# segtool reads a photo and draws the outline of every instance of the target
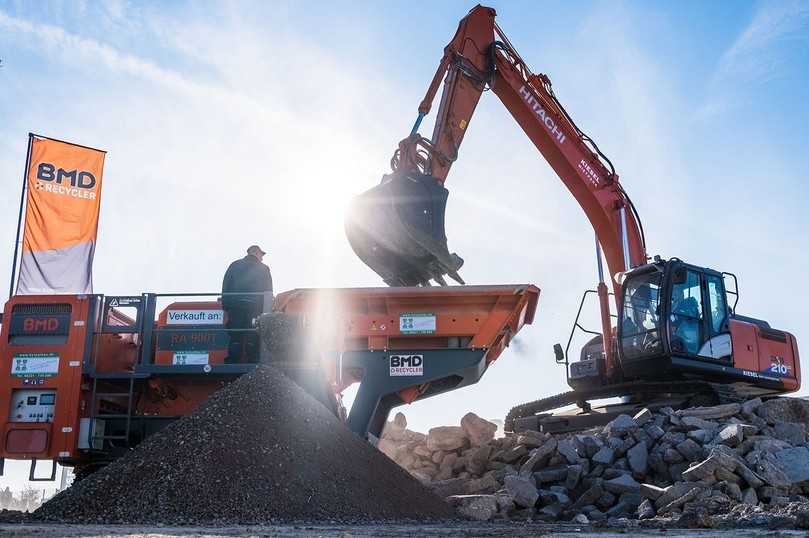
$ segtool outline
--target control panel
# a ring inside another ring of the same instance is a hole
[[[9,413],[9,422],[53,422],[56,393],[56,390],[40,389],[41,390],[24,389],[12,391],[11,402]]]

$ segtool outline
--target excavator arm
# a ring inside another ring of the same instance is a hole
[[[409,136],[401,141],[391,161],[393,173],[384,176],[381,184],[356,198],[346,221],[347,236],[356,253],[390,285],[429,285],[430,278],[443,284],[445,274],[462,282],[458,273],[462,259],[448,250],[443,221],[447,195],[444,185],[483,91],[491,88],[576,199],[592,225],[612,277],[647,262],[647,254],[640,220],[611,163],[591,139],[577,127],[554,94],[550,80],[546,75],[532,73],[495,21],[496,10],[478,5],[460,22],[457,32],[447,47],[419,109],[417,119]],[[601,304],[604,346],[609,351],[611,332],[607,287],[600,269],[599,293]],[[432,137],[428,139],[417,133],[422,120],[430,111],[443,79],[443,87]],[[620,296],[620,282],[613,280],[616,302]]]

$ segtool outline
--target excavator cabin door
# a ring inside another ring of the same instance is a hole
[[[716,360],[732,364],[732,345],[728,322],[729,312],[723,278],[720,273],[683,264],[676,264],[671,267],[668,305],[669,309],[668,324],[668,340],[672,354],[682,354],[701,359]]]

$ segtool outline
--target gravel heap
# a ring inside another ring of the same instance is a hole
[[[250,524],[310,521],[351,523],[419,519],[433,520],[454,517],[453,511],[443,501],[366,442],[351,433],[343,423],[277,369],[261,364],[254,372],[244,375],[212,396],[194,412],[147,439],[127,455],[54,497],[33,514],[39,520],[84,523],[141,523],[179,525],[200,524]]]
[[[384,453],[452,503],[462,515],[479,520],[504,519],[617,523],[623,518],[638,519],[642,525],[723,526],[745,520],[749,525],[768,524],[809,527],[809,447],[807,441],[809,402],[795,397],[677,410],[666,408],[654,413],[645,408],[635,416],[620,415],[606,426],[577,434],[520,433],[494,439],[496,425],[471,413],[463,418],[460,426],[432,428],[427,435],[407,430],[405,417],[399,413],[387,426],[379,446]]]

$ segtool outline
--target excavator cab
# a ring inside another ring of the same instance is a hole
[[[728,295],[739,295],[736,289],[728,291],[725,286],[726,276],[737,282],[732,274],[690,265],[675,258],[668,261],[660,261],[640,267],[626,274],[622,286],[622,305],[617,328],[619,357],[624,378],[652,379],[698,378],[721,382],[743,382],[756,388],[752,393],[794,390],[799,386],[797,346],[794,335],[771,328],[768,322],[738,315],[728,300]]]
[[[619,321],[619,343],[622,362],[627,366],[636,361],[653,358],[663,354],[674,354],[726,364],[732,364],[732,350],[729,325],[731,310],[728,302],[722,273],[686,264],[674,258],[668,262],[653,263],[631,272],[624,281],[622,311]]]
[[[362,261],[380,275],[388,286],[429,286],[431,279],[445,286],[444,276],[448,275],[457,282],[464,284],[458,272],[463,263],[462,258],[448,250],[444,224],[448,191],[432,176],[411,170],[396,172],[383,176],[381,184],[353,198],[345,222],[345,231],[351,247]]]

